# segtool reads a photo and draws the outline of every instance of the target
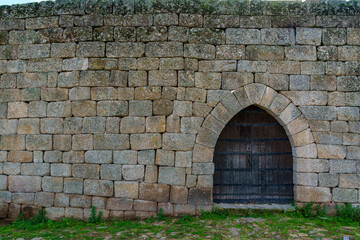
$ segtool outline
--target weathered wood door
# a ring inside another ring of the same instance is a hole
[[[215,148],[214,160],[215,164],[214,185],[214,202],[219,203],[290,203],[293,199],[293,163],[290,143],[286,134],[282,126],[269,114],[265,111],[255,106],[250,106],[237,114],[224,128],[219,138]]]

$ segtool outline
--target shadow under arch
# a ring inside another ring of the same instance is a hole
[[[292,147],[294,178],[294,202],[299,201],[297,194],[297,186],[296,182],[298,167],[298,158],[305,159],[313,159],[317,158],[317,148],[310,128],[307,120],[298,108],[284,95],[265,85],[257,83],[252,83],[232,91],[220,100],[211,112],[206,117],[196,137],[196,141],[193,151],[193,160],[194,174],[197,174],[196,170],[204,167],[212,169],[214,174],[214,167],[213,158],[215,146],[220,135],[226,124],[239,112],[250,105],[254,105],[264,110],[272,116],[281,124],[285,131]]]

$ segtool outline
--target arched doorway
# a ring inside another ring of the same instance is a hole
[[[214,155],[215,170],[214,179],[214,191],[213,198],[215,203],[289,203],[294,199],[293,194],[293,160],[290,142],[282,126],[269,114],[265,111],[255,106],[249,106],[238,113],[230,120],[223,130],[216,144]]]

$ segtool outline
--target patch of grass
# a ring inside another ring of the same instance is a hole
[[[360,222],[360,206],[354,207],[350,204],[346,204],[344,207],[344,205],[340,207],[337,204],[336,207],[336,220],[342,222],[348,223],[355,222]]]
[[[331,237],[341,238],[348,235],[351,239],[360,239],[359,209],[348,206],[338,207],[338,214],[334,217],[324,217],[325,209],[312,207],[308,204],[294,212],[252,211],[254,210],[239,211],[219,209],[215,209],[211,212],[201,212],[200,216],[184,215],[178,218],[167,217],[159,210],[158,216],[143,220],[125,220],[113,219],[100,221],[100,217],[93,212],[92,217],[98,222],[94,223],[65,218],[60,221],[53,221],[46,218],[46,212],[40,212],[33,219],[27,220],[20,216],[13,224],[0,227],[0,239],[13,239],[20,238],[31,239],[39,236],[45,239],[103,239],[109,236],[114,239],[130,239],[143,238],[144,234],[148,239],[167,238],[181,239],[185,238],[196,239],[257,239],[320,238]],[[345,222],[344,219],[353,219]]]
[[[214,207],[212,211],[205,211],[201,210],[201,214],[199,218],[203,220],[220,220],[228,218],[231,214],[229,210],[225,209],[215,208]]]
[[[97,223],[101,222],[101,219],[103,214],[102,210],[101,212],[100,210],[98,215],[96,215],[96,210],[94,206],[92,206],[91,213],[91,214],[88,220],[89,223]]]

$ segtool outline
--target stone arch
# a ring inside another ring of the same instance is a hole
[[[298,158],[302,158],[301,167],[303,172],[311,168],[311,159],[317,158],[317,148],[314,139],[313,134],[305,117],[292,101],[282,94],[265,85],[257,83],[252,83],[232,91],[220,100],[210,113],[206,117],[197,135],[193,151],[193,174],[202,174],[200,170],[206,168],[208,173],[210,168],[214,172],[213,156],[215,146],[220,135],[226,124],[238,113],[243,109],[251,105],[257,106],[265,110],[271,115],[283,126],[292,146],[294,168],[294,201],[301,202],[307,201],[302,196],[298,196],[297,176],[298,168]],[[301,189],[301,192],[311,192],[311,189]]]

